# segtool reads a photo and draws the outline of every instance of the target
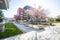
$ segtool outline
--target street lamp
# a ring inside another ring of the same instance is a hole
[[[2,9],[8,9],[9,8],[9,4],[8,0],[0,0],[0,32],[4,32],[4,27],[5,29],[4,25],[4,21],[2,20],[4,20],[4,16],[2,12]]]

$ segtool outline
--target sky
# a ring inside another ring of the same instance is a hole
[[[31,6],[35,8],[39,8],[37,7],[40,6],[48,11],[48,14],[46,14],[50,17],[57,17],[55,16],[60,15],[60,0],[10,0],[9,3],[9,9],[2,11],[4,12],[4,16],[10,18],[17,14],[17,10],[19,7],[22,8],[27,5]]]

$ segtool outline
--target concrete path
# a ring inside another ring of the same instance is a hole
[[[15,25],[21,30],[24,32],[36,31],[39,31],[40,32],[45,30],[39,30],[28,27],[25,26],[25,25],[13,22],[14,24]]]
[[[33,29],[28,27],[25,27],[25,25],[20,24],[13,22],[15,26],[16,26],[21,30],[25,32],[33,31]]]

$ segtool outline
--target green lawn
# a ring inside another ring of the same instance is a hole
[[[60,23],[60,22],[53,22],[56,23]]]
[[[5,32],[0,32],[0,39],[5,38],[16,35],[24,33],[16,27],[13,23],[5,23]]]

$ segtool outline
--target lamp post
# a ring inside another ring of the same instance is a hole
[[[3,13],[0,9],[0,32],[4,32],[4,22],[3,24],[4,17]]]
[[[0,0],[0,32],[4,32],[5,27],[4,26],[4,17],[2,9],[6,9],[5,10],[9,8],[9,0]]]

